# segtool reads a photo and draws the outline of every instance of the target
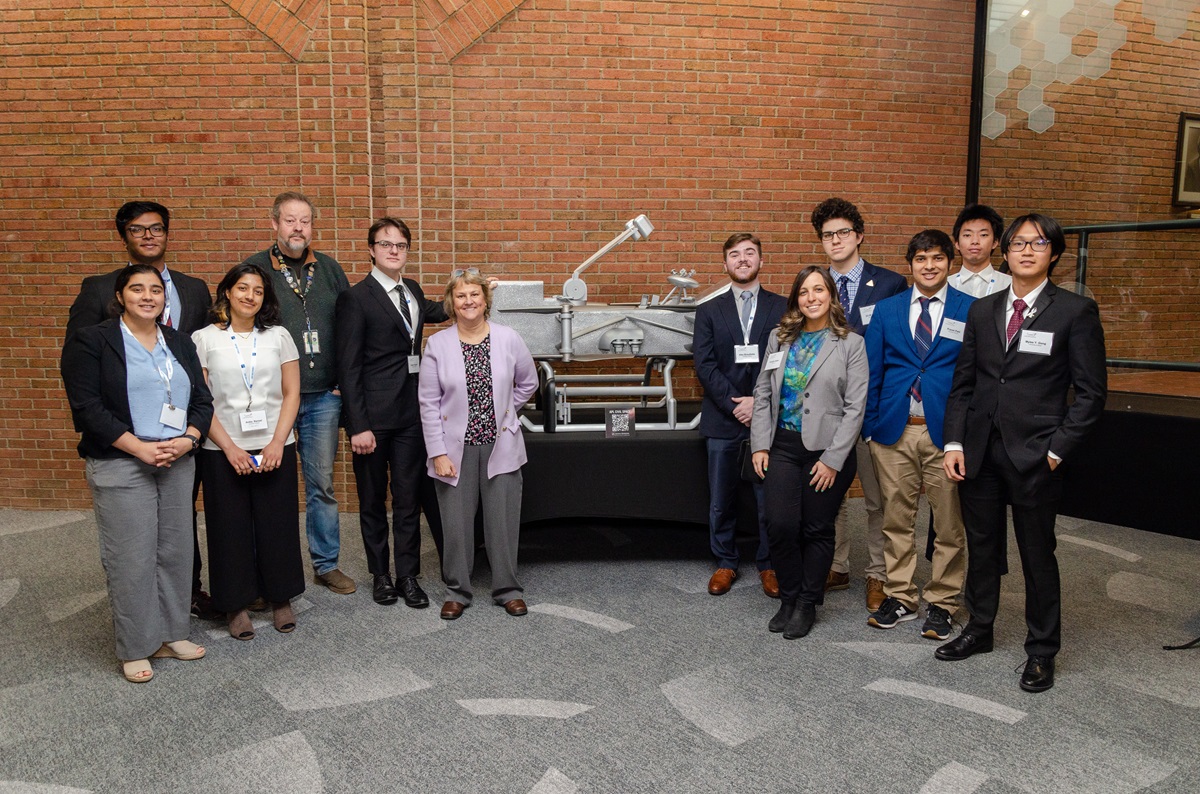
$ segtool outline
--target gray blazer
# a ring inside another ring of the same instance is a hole
[[[869,371],[863,338],[851,332],[844,339],[831,334],[822,346],[812,367],[803,405],[802,440],[808,450],[825,450],[819,460],[836,471],[841,471],[850,452],[854,448],[864,420],[869,378]],[[781,389],[787,354],[775,369],[762,368],[754,390],[754,405],[750,434],[752,451],[769,451],[778,425]],[[766,349],[765,357],[781,350],[777,328],[772,331]]]

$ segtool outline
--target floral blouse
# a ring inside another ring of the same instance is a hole
[[[829,332],[828,328],[818,331],[801,333],[799,337],[791,343],[787,357],[780,396],[779,426],[797,432],[802,431],[803,401],[813,364]]]
[[[477,344],[460,343],[464,359],[468,401],[468,420],[465,438],[466,445],[479,446],[495,443],[497,428],[490,357],[490,334]]]

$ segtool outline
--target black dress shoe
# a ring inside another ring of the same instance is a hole
[[[430,603],[428,596],[419,585],[414,577],[411,576],[399,577],[397,584],[399,590],[402,594],[407,607],[419,609],[428,607]]]
[[[374,575],[373,590],[373,598],[376,603],[383,605],[391,605],[396,603],[399,599],[399,595],[391,579],[390,575],[386,574]]]
[[[1021,689],[1030,692],[1042,692],[1051,688],[1054,683],[1054,658],[1039,656],[1029,656],[1019,683]]]
[[[790,640],[807,636],[815,622],[815,604],[807,602],[797,602],[796,606],[783,631],[783,639]]]
[[[955,639],[946,644],[939,647],[934,651],[937,659],[948,661],[957,661],[966,659],[975,654],[993,652],[993,638],[989,636],[978,636],[964,632]]]
[[[768,624],[768,630],[773,633],[778,633],[783,632],[796,607],[795,603],[781,602],[780,606],[774,617],[772,617]]]

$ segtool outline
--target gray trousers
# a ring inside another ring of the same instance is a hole
[[[468,605],[472,602],[471,577],[475,558],[474,525],[475,514],[482,501],[485,546],[492,573],[492,598],[498,605],[519,597],[524,591],[516,577],[519,537],[522,488],[522,477],[520,469],[488,479],[487,468],[493,444],[477,446],[466,445],[456,487],[435,479],[435,486],[442,518],[444,541],[442,560],[443,579],[449,590],[448,600]]]
[[[157,468],[132,458],[87,459],[86,476],[93,495],[94,511],[99,534],[99,552],[106,575],[114,627],[117,658],[128,661],[146,658],[166,642],[186,639],[189,634],[189,614],[193,563],[192,502],[195,462],[190,456],[164,468]]]

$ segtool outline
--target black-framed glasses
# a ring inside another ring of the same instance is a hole
[[[143,237],[147,232],[153,237],[163,237],[166,233],[166,228],[162,223],[146,226],[135,224],[130,224],[125,227],[127,235],[135,237]]]
[[[845,239],[854,233],[854,229],[850,227],[846,227],[835,231],[823,231],[820,236],[823,241],[829,241],[833,240],[835,236],[841,239]]]
[[[373,245],[380,247],[386,251],[390,251],[394,250],[398,252],[404,252],[410,249],[409,243],[405,242],[399,242],[395,243],[388,241],[376,241]]]
[[[1027,244],[1030,245],[1035,252],[1044,252],[1050,247],[1050,240],[1039,238],[1031,241],[1016,239],[1011,240],[1009,244],[1009,250],[1016,252],[1020,252],[1024,250]]]
[[[473,267],[469,268],[452,270],[451,275],[451,279],[457,279],[467,274],[478,275],[480,272],[478,268]]]

